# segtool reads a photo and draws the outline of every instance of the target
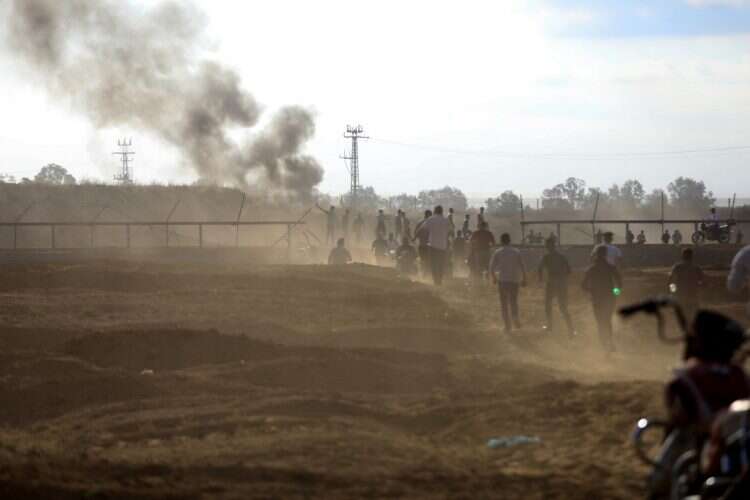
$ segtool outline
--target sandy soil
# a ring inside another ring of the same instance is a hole
[[[524,329],[509,336],[499,333],[497,298],[490,287],[474,287],[457,278],[441,289],[399,278],[393,270],[360,265],[339,269],[316,266],[271,266],[255,267],[100,262],[80,265],[11,265],[0,271],[0,494],[4,498],[308,498],[399,497],[545,499],[635,498],[641,496],[645,470],[636,460],[627,441],[632,424],[641,414],[660,415],[660,387],[679,358],[677,349],[656,342],[651,323],[644,319],[617,325],[618,354],[607,358],[600,350],[583,294],[572,288],[572,308],[580,335],[573,341],[542,330],[542,289],[531,285],[522,294]],[[663,290],[666,269],[627,273],[623,303]],[[705,302],[740,318],[744,307],[724,294],[721,273],[712,273]],[[519,434],[539,436],[542,443],[495,450],[486,447],[488,438]]]

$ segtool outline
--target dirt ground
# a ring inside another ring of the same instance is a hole
[[[630,449],[629,434],[637,417],[661,414],[661,385],[680,358],[677,347],[660,344],[647,318],[617,324],[617,353],[609,358],[601,352],[585,300],[573,277],[572,308],[579,334],[572,342],[561,333],[543,332],[542,289],[533,283],[522,292],[523,331],[501,334],[496,296],[492,288],[471,286],[463,279],[454,279],[441,289],[400,278],[393,270],[357,264],[337,269],[321,266],[258,266],[97,262],[77,265],[14,264],[0,268],[0,497],[5,498],[388,498],[630,499],[642,496],[645,471]],[[622,303],[663,291],[666,269],[627,272]],[[711,272],[705,303],[741,319],[745,308],[723,292],[723,272]],[[542,442],[503,449],[488,449],[487,439],[515,435],[538,436]]]

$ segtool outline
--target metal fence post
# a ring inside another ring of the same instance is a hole
[[[131,246],[131,233],[130,228],[132,227],[128,224],[127,226],[126,224],[126,247],[129,249]]]
[[[55,249],[56,247],[56,242],[55,225],[50,225],[51,235],[51,245],[52,249]]]
[[[199,247],[203,248],[203,225],[201,224],[198,225],[199,233]]]

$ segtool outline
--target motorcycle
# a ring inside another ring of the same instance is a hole
[[[704,243],[707,241],[717,241],[722,244],[726,244],[730,242],[732,228],[737,224],[731,220],[724,224],[711,224],[701,223],[698,229],[693,234],[691,239],[694,244],[697,245]]]
[[[750,400],[740,400],[733,403],[727,411],[715,423],[721,430],[722,441],[721,472],[714,475],[708,475],[701,470],[700,462],[702,451],[697,445],[678,455],[671,466],[671,470],[662,470],[668,462],[660,461],[648,451],[653,447],[653,441],[647,437],[656,431],[661,431],[663,435],[667,429],[667,423],[661,420],[643,417],[638,420],[633,431],[632,440],[637,457],[644,463],[652,468],[652,478],[658,471],[669,475],[670,490],[667,496],[654,492],[650,484],[649,499],[663,498],[671,500],[744,500],[750,497],[750,478],[748,464],[750,464]],[[669,297],[661,297],[623,308],[619,312],[624,318],[639,313],[646,313],[656,316],[658,338],[667,343],[680,343],[686,341],[687,323],[684,313],[675,300]],[[671,337],[666,334],[665,319],[662,311],[669,308],[673,310],[682,333],[680,336]],[[662,450],[666,449],[666,443],[674,436],[670,435],[663,440]]]

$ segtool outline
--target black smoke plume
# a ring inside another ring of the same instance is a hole
[[[166,1],[144,11],[124,0],[0,0],[6,22],[7,44],[11,52],[36,71],[52,94],[70,102],[73,108],[84,113],[99,127],[126,125],[149,130],[163,140],[175,146],[204,181],[267,189],[277,194],[308,198],[322,178],[322,169],[314,158],[302,154],[304,144],[313,136],[315,127],[312,115],[305,109],[295,106],[282,108],[260,132],[247,130],[249,138],[240,145],[227,134],[232,129],[249,129],[257,125],[262,110],[253,96],[242,88],[239,74],[215,61],[201,59],[206,21],[204,16],[187,2]]]

